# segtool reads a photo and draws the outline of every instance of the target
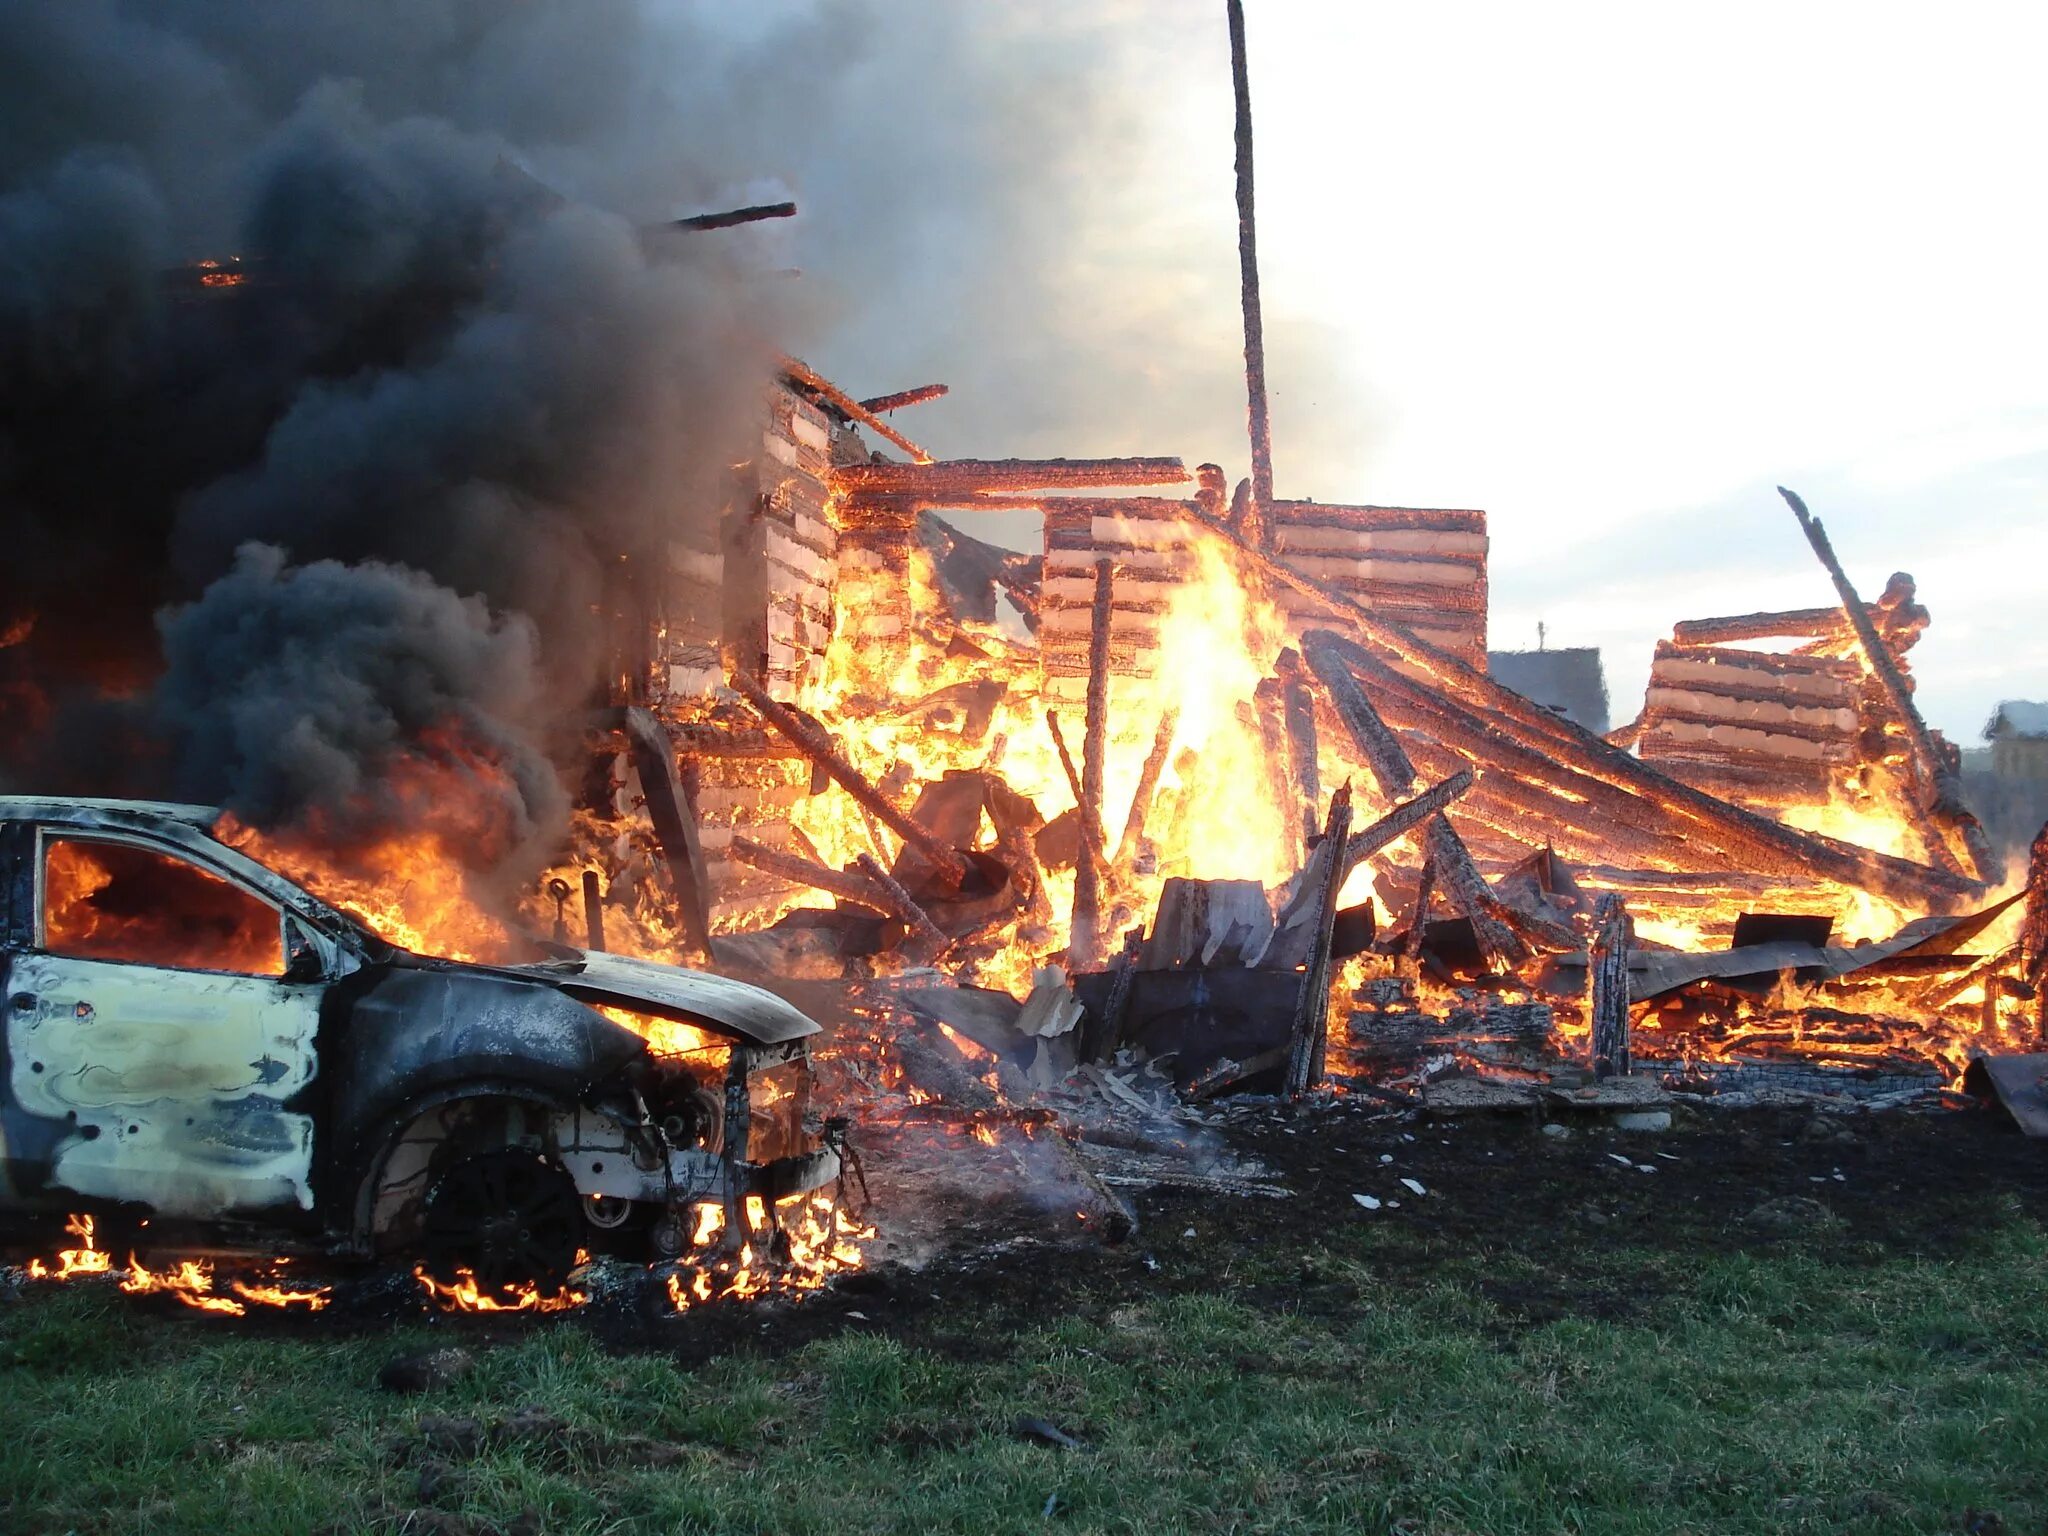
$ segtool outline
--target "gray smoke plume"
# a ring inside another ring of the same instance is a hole
[[[287,6],[202,0],[0,0],[0,726],[0,780],[60,792],[115,790],[215,798],[278,825],[351,824],[396,808],[378,778],[427,763],[467,763],[496,798],[485,862],[530,854],[560,817],[562,792],[538,767],[562,744],[607,662],[605,624],[623,579],[661,570],[678,527],[719,507],[728,466],[752,455],[761,384],[779,347],[813,357],[858,394],[946,378],[957,392],[914,426],[943,452],[1177,452],[1240,421],[1220,13],[1187,36],[1217,80],[1215,239],[1110,269],[1096,259],[1139,157],[1143,103],[1122,87],[1177,29],[1163,0],[1025,8],[931,0],[769,0],[734,8],[622,0],[337,0]],[[676,215],[790,196],[798,220],[707,235],[649,234]],[[208,289],[196,261],[240,257],[241,286]],[[289,637],[290,666],[254,649]]]

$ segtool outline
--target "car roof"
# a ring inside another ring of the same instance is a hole
[[[105,798],[0,795],[0,820],[39,820],[88,823],[109,812],[140,820],[156,820],[210,829],[222,816],[219,807],[183,803]]]

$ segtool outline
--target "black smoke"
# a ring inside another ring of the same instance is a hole
[[[606,666],[626,573],[659,570],[671,540],[716,513],[729,464],[743,457],[776,346],[781,293],[748,240],[649,237],[660,217],[717,200],[729,174],[695,154],[689,123],[719,116],[722,102],[649,96],[655,52],[689,39],[630,0],[259,5],[15,0],[0,5],[0,577],[0,775],[13,787],[218,800],[250,823],[350,839],[435,821],[483,867],[533,866],[565,816],[557,772]]]

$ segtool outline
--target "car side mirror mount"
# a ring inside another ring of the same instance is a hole
[[[326,978],[326,966],[324,957],[311,935],[294,923],[287,922],[286,929],[287,956],[282,979],[287,983],[302,984],[317,982]]]

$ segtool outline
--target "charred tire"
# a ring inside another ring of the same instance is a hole
[[[506,1293],[530,1284],[546,1293],[559,1289],[575,1264],[586,1230],[582,1201],[570,1175],[557,1163],[533,1149],[503,1147],[463,1157],[445,1170],[429,1194],[422,1214],[421,1255],[427,1272],[446,1284],[455,1282],[460,1271],[468,1271],[484,1294]]]

